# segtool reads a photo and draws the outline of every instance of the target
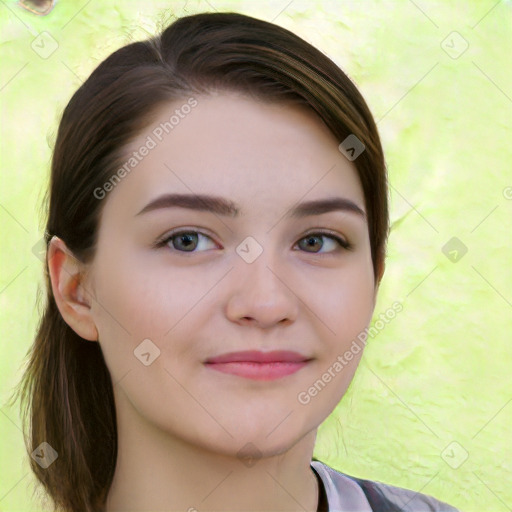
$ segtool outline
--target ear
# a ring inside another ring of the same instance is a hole
[[[91,312],[92,296],[86,289],[84,264],[77,260],[62,240],[53,235],[49,245],[47,257],[52,289],[57,306],[64,320],[78,335],[86,340],[93,341],[98,341],[98,333]]]

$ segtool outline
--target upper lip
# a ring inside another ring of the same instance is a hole
[[[265,352],[254,350],[249,351],[231,352],[207,359],[204,363],[216,363],[239,362],[257,362],[261,363],[284,362],[300,362],[307,361],[311,359],[297,352],[292,351],[280,350]]]

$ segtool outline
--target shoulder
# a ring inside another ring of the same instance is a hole
[[[457,509],[450,505],[440,501],[429,495],[414,491],[374,481],[352,478],[361,488],[372,506],[375,504],[382,504],[389,508],[378,508],[377,510],[384,512],[458,512]]]
[[[310,463],[320,476],[324,484],[330,512],[349,510],[355,510],[363,512],[370,512],[374,511],[383,512],[459,512],[456,508],[438,500],[431,496],[410,490],[374,481],[357,478],[347,475],[336,470],[319,461],[314,461]],[[349,495],[349,501],[344,502]]]

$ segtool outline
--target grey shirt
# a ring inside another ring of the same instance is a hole
[[[457,509],[430,496],[406,489],[400,488],[374,481],[359,479],[339,472],[319,461],[312,461],[311,466],[320,478],[324,488],[327,508],[328,512],[459,512]]]

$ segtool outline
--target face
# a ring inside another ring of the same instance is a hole
[[[126,149],[127,160],[152,138],[156,144],[106,196],[100,224],[97,251],[91,266],[88,286],[95,298],[91,310],[105,359],[115,385],[116,408],[133,407],[148,423],[177,438],[225,454],[235,454],[250,441],[264,454],[281,453],[319,425],[337,405],[349,385],[362,354],[352,343],[370,322],[375,302],[375,288],[363,192],[354,166],[338,150],[339,143],[316,115],[299,107],[264,103],[233,93],[197,96],[197,105],[159,141],[154,130],[169,119],[183,102],[174,102],[160,109],[154,121]],[[240,363],[210,364],[212,358],[239,351],[294,351],[303,363],[283,361],[274,364]],[[339,198],[339,209],[315,211],[298,209],[305,202]],[[200,202],[204,209],[191,208],[197,195],[213,196],[233,207],[237,214],[229,213],[227,205],[212,211],[210,202]],[[180,193],[190,198],[171,201],[161,197]],[[350,360],[343,355],[351,350]]]

